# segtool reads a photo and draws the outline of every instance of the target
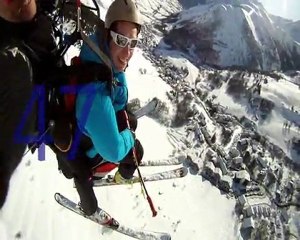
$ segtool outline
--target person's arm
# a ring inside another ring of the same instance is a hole
[[[87,113],[87,118],[85,123],[83,127],[86,132],[91,139],[96,150],[103,158],[109,161],[114,162],[118,162],[122,160],[128,153],[134,145],[134,139],[132,134],[130,130],[126,129],[120,132],[119,131],[115,112],[111,100],[109,96],[96,93],[92,102],[90,109]],[[84,97],[81,100],[79,96],[79,101],[83,101]]]

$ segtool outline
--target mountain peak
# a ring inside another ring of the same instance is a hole
[[[238,66],[259,70],[275,70],[300,69],[300,45],[288,34],[274,23],[262,4],[256,0],[206,0],[204,4],[200,4],[189,9],[181,11],[176,17],[172,17],[172,22],[167,18],[165,22],[171,25],[170,31],[166,35],[164,39],[165,43],[182,51],[189,56],[189,60],[197,65],[202,64],[206,64],[215,65],[223,67]]]

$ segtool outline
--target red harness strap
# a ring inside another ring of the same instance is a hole
[[[78,80],[76,75],[75,74],[69,77],[69,86],[73,86],[74,87],[74,91],[71,93],[67,93],[64,95],[64,99],[65,103],[66,111],[69,112],[69,113],[74,111],[75,104],[76,98],[76,87],[78,83]],[[80,58],[78,56],[71,58],[71,65],[73,65],[77,66],[81,64]]]
[[[100,164],[95,170],[95,172],[109,172],[116,168],[118,165],[118,164],[107,162]]]
[[[106,175],[110,172],[117,167],[118,167],[118,164],[107,162],[100,164],[99,166],[94,169],[93,174],[94,176],[99,177],[104,177]]]

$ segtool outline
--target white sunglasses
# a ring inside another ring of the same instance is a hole
[[[139,41],[137,38],[129,38],[121,34],[115,32],[111,30],[110,33],[111,36],[115,44],[122,48],[125,48],[129,43],[129,48],[132,49],[134,49],[137,45]]]

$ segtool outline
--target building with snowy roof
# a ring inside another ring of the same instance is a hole
[[[214,172],[214,176],[213,180],[215,184],[215,185],[219,183],[221,179],[222,175],[222,172],[220,168],[216,167],[215,166]]]
[[[219,166],[217,157],[215,156],[214,156],[209,160],[215,165],[213,166],[218,167]]]
[[[212,162],[210,161],[206,161],[202,171],[202,175],[209,180],[211,180],[214,176],[215,167],[214,166]]]
[[[267,161],[260,156],[257,156],[257,160],[256,158],[258,164],[262,167],[260,168],[264,168],[263,169],[268,167]]]
[[[240,156],[240,153],[238,149],[234,147],[230,149],[229,154],[230,157],[233,158]]]
[[[248,150],[244,152],[243,158],[243,162],[248,166],[252,163],[253,159],[253,158],[252,154],[250,150]]]
[[[289,215],[286,209],[282,209],[281,212],[281,219],[286,223],[288,223],[289,219]]]
[[[218,158],[219,160],[219,166],[221,170],[223,175],[227,175],[228,174],[228,170],[224,159],[220,157]]]
[[[222,176],[219,182],[219,189],[220,189],[226,192],[230,192],[231,187],[232,189],[233,182],[232,178],[230,176],[226,175],[222,175]]]
[[[253,217],[247,217],[249,218],[244,218],[242,224],[241,228],[245,230],[246,229],[248,230],[249,229],[251,230],[255,228],[255,223],[253,219]]]
[[[250,181],[250,174],[245,170],[239,170],[241,171],[237,171],[235,174],[235,178],[240,184],[247,185]]]
[[[240,206],[243,207],[244,207],[247,202],[248,202],[246,196],[244,195],[240,195],[237,200]]]
[[[255,213],[253,206],[249,205],[246,205],[243,210],[244,215],[247,217],[251,217],[256,214]]]
[[[247,138],[242,138],[244,139],[240,139],[237,143],[237,149],[241,152],[242,152],[246,151],[249,145],[250,140]]]
[[[231,163],[231,167],[233,167],[235,169],[241,169],[243,162],[243,158],[241,157],[234,157],[236,158],[232,158]]]
[[[206,155],[209,159],[212,158],[212,157],[217,155],[215,151],[213,149],[209,148],[208,148],[206,152]]]

